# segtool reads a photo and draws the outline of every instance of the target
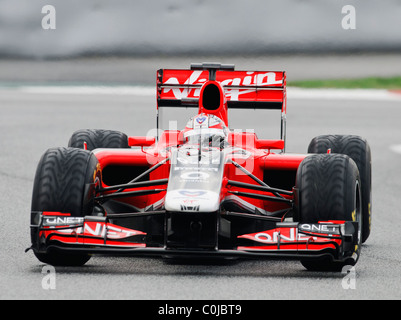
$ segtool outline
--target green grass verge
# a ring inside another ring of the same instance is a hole
[[[316,80],[294,81],[287,81],[287,85],[290,86],[306,88],[346,88],[381,89],[390,89],[388,90],[397,89],[401,89],[401,76],[399,77],[387,77],[389,78],[374,77],[355,79],[350,79]]]

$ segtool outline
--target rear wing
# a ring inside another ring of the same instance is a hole
[[[167,107],[171,106],[178,107],[196,107],[202,85],[209,80],[213,80],[220,83],[224,91],[225,98],[227,102],[227,108],[262,109],[280,109],[286,114],[286,74],[282,71],[234,71],[234,65],[227,65],[215,63],[204,63],[202,64],[191,64],[191,70],[175,69],[160,69],[157,73],[157,101],[158,107]]]
[[[227,109],[237,108],[240,109],[270,109],[281,110],[281,133],[280,138],[285,146],[286,126],[286,75],[285,71],[235,71],[234,65],[230,65],[217,63],[204,63],[200,64],[191,64],[191,69],[161,69],[157,71],[157,109],[165,107],[193,107],[197,109],[202,85],[209,81],[215,81],[219,83],[224,93],[224,97],[227,104]],[[159,125],[157,121],[157,129]]]

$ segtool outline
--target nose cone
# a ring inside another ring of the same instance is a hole
[[[220,205],[219,200],[219,194],[215,192],[207,190],[187,189],[180,189],[178,190],[172,190],[167,192],[165,202],[165,208],[167,211],[180,212],[214,212],[218,210]]]

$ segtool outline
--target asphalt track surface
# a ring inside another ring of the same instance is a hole
[[[401,186],[401,156],[400,152],[401,138],[401,101],[383,101],[328,99],[288,98],[287,152],[305,153],[310,140],[315,136],[329,133],[356,134],[367,138],[371,146],[373,159],[373,229],[370,237],[363,247],[361,257],[352,274],[355,286],[347,289],[343,287],[345,274],[309,272],[297,261],[237,261],[229,264],[189,263],[170,263],[160,259],[94,256],[85,266],[76,268],[56,267],[56,289],[45,290],[42,286],[45,265],[36,260],[32,252],[23,253],[30,244],[29,229],[29,219],[32,185],[37,164],[42,153],[48,148],[56,146],[66,146],[72,131],[82,128],[103,128],[120,130],[130,135],[143,135],[155,126],[155,97],[150,94],[47,93],[43,92],[30,93],[12,88],[1,88],[0,93],[0,191],[1,198],[0,217],[2,224],[0,235],[0,299],[7,299],[256,299],[401,299],[401,252],[399,248],[401,241],[401,222],[398,202]],[[252,118],[249,110],[245,117]]]

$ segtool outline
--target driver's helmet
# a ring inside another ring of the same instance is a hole
[[[222,120],[218,116],[201,113],[191,118],[188,122],[183,132],[183,137],[186,144],[193,145],[198,145],[204,147],[217,147],[221,148],[224,147],[225,143],[228,139],[228,134],[229,130]]]

